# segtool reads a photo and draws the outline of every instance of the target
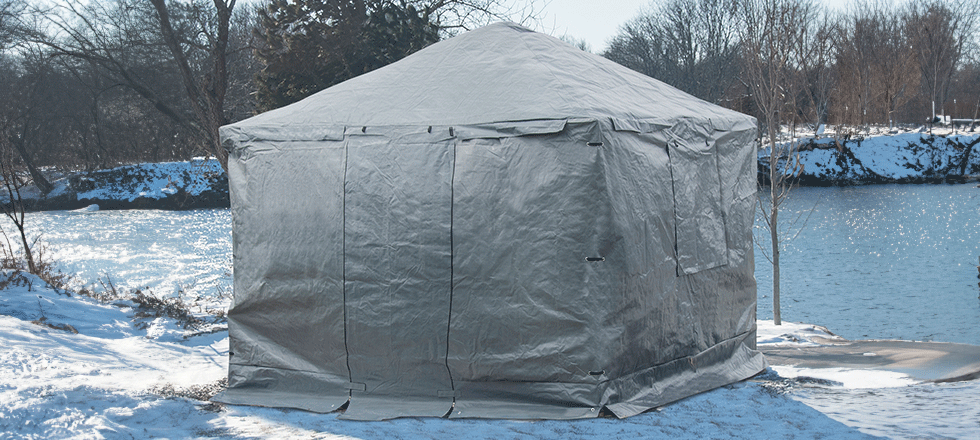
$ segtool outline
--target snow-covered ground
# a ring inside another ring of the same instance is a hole
[[[625,420],[607,419],[564,421],[459,420],[415,418],[369,423],[338,420],[335,414],[313,414],[305,411],[217,405],[202,401],[219,387],[227,368],[228,338],[221,321],[202,315],[207,322],[195,328],[182,328],[174,319],[163,317],[139,317],[135,302],[118,300],[105,304],[87,296],[69,296],[49,288],[31,275],[16,275],[0,294],[0,413],[0,438],[19,438],[473,438],[868,438],[872,435],[892,437],[969,438],[980,431],[980,388],[975,381],[956,384],[917,383],[908,377],[886,372],[774,367],[756,379],[715,390]],[[833,336],[818,326],[787,323],[780,327],[759,321],[759,344],[813,345]],[[907,408],[908,395],[915,397]]]

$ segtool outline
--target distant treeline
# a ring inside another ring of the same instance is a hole
[[[50,166],[66,169],[100,169],[124,163],[167,161],[212,154],[225,164],[217,127],[300,99],[333,84],[388,64],[440,39],[494,20],[509,19],[532,24],[541,17],[532,0],[511,3],[503,0],[273,0],[237,3],[233,0],[55,0],[32,6],[21,0],[0,0],[0,163],[31,171],[35,181],[43,177],[39,169]],[[844,12],[829,12],[813,0],[657,0],[641,15],[623,25],[601,55],[666,82],[703,99],[765,119],[775,117],[783,122],[852,124],[925,123],[934,113],[974,119],[980,102],[980,59],[977,47],[978,17],[976,0],[935,0],[892,6],[881,3],[855,3]],[[759,100],[760,90],[776,90],[775,95]]]
[[[708,101],[757,116],[762,116],[751,82],[780,75],[780,109],[790,113],[778,115],[780,123],[825,123],[855,125],[909,123],[924,124],[938,115],[974,120],[980,108],[979,3],[975,0],[910,0],[896,5],[883,0],[853,1],[844,11],[832,11],[813,0],[784,1],[772,0],[664,0],[654,2],[648,11],[622,25],[603,55],[628,67],[654,77]],[[755,50],[747,42],[761,41],[783,48]],[[766,23],[759,31],[768,33],[763,39],[753,33],[753,23]],[[759,66],[783,66],[780,72],[752,69]]]

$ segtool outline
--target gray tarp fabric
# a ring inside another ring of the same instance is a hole
[[[370,420],[409,416],[566,419],[596,417],[602,408],[624,417],[751,376],[765,368],[765,360],[755,349],[755,289],[751,236],[756,176],[754,119],[696,99],[657,81],[549,37],[509,23],[498,23],[439,43],[391,65],[335,86],[300,102],[221,128],[228,151],[233,216],[235,296],[229,315],[231,355],[228,389],[214,400],[231,403],[332,411],[349,402],[344,418]]]

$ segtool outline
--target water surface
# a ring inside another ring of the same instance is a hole
[[[980,345],[980,291],[977,267],[980,254],[980,189],[973,184],[954,185],[880,185],[838,188],[799,188],[793,191],[782,215],[789,219],[809,215],[809,219],[796,238],[786,243],[781,256],[782,320],[820,324],[848,339],[901,339],[968,343]],[[771,265],[756,247],[756,275],[758,283],[758,317],[772,319]],[[756,239],[768,247],[768,233],[757,221]],[[796,231],[784,231],[783,236],[790,236]]]

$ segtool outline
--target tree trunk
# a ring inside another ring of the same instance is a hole
[[[973,119],[971,122],[971,126],[970,131],[973,132],[976,126],[977,121],[978,117],[978,114],[980,114],[980,99],[978,99],[974,114]]]
[[[24,257],[28,265],[28,269],[31,274],[38,275],[38,269],[33,256],[29,243],[28,239],[27,239],[23,222],[21,218],[21,222],[17,223],[24,250]]]
[[[777,229],[773,228],[770,232],[772,241],[773,289],[773,317],[774,325],[781,325],[780,292],[780,261],[779,263],[780,254]],[[773,208],[771,213],[773,222],[775,223],[778,212],[778,208]]]
[[[26,166],[36,187],[41,191],[42,195],[46,195],[51,192],[54,188],[53,184],[50,183],[36,167],[26,149],[21,141],[15,139],[12,143]]]
[[[776,153],[774,134],[770,128],[770,220],[769,226],[772,251],[772,260],[773,306],[773,317],[774,325],[781,325],[780,296],[779,248],[778,225],[779,199],[781,197],[780,190],[783,183],[780,175],[777,171],[779,157]]]
[[[205,147],[216,157],[223,169],[227,171],[228,154],[221,145],[219,129],[224,123],[224,100],[227,89],[227,50],[230,19],[236,0],[213,0],[217,19],[217,36],[209,51],[213,59],[210,70],[199,81],[195,76],[184,50],[171,22],[169,7],[165,0],[149,0],[157,12],[157,19],[165,42],[174,59],[192,109],[196,117],[197,127],[205,143]]]

